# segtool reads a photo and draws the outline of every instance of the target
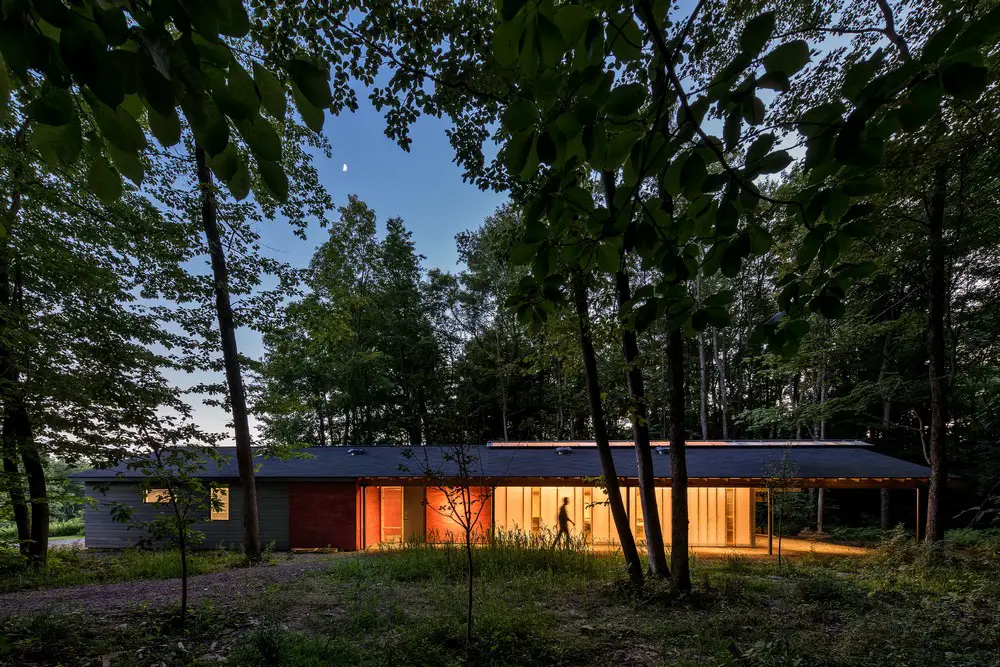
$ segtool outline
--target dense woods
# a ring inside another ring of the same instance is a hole
[[[23,556],[44,564],[49,520],[46,468],[55,462],[108,464],[133,454],[234,439],[240,468],[246,554],[260,557],[251,444],[283,456],[299,445],[480,443],[491,440],[629,440],[635,444],[651,573],[688,590],[685,495],[673,504],[674,547],[667,565],[652,489],[650,440],[670,440],[674,490],[686,488],[684,443],[696,439],[858,438],[932,468],[926,535],[935,542],[949,523],[995,519],[1000,478],[1000,352],[995,332],[1000,316],[995,174],[1000,158],[996,64],[1000,11],[993,2],[696,2],[464,2],[396,7],[380,2],[170,4],[24,1],[4,4],[0,37],[0,179],[4,193],[0,242],[0,370],[4,491],[0,519],[14,522]],[[360,198],[324,191],[313,158],[329,148],[322,133],[325,113],[351,113],[364,93],[385,117],[385,134],[407,150],[410,125],[423,115],[448,117],[455,158],[470,183],[507,194],[510,202],[457,237],[460,270],[426,266],[404,219],[382,219]],[[299,236],[314,221],[328,231],[307,267],[291,267],[261,252],[259,224],[286,224]],[[193,418],[191,403],[205,397],[232,414],[232,434],[208,433]],[[235,342],[239,327],[262,333],[264,358],[242,357]],[[173,385],[167,372],[211,373],[218,380],[189,389]],[[633,579],[646,570],[629,556]]]

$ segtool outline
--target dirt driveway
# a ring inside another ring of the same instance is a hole
[[[179,604],[180,579],[162,580],[149,580],[24,591],[0,595],[0,618],[19,615],[32,615],[44,612],[57,613],[84,613],[98,615],[114,614],[140,606],[154,608]],[[299,578],[307,572],[325,569],[332,558],[343,557],[335,555],[298,555],[289,559],[257,567],[237,568],[191,577],[189,581],[189,604],[195,604],[206,601],[232,602],[241,597],[260,595],[271,585],[289,582]]]

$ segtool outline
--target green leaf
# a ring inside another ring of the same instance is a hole
[[[152,133],[162,146],[167,147],[175,145],[179,142],[181,134],[181,127],[179,119],[175,112],[170,117],[165,117],[161,115],[150,106],[147,109],[147,121]]]
[[[546,130],[538,134],[536,146],[536,152],[540,162],[550,165],[556,161],[557,157],[557,147],[554,139],[552,133]]]
[[[257,159],[257,163],[259,171],[265,186],[275,199],[282,202],[287,200],[289,184],[287,176],[283,168],[278,163],[265,160]]]
[[[724,126],[723,137],[726,151],[732,151],[738,145],[741,135],[742,124],[740,114],[733,112],[727,116]]]
[[[230,192],[236,201],[241,201],[247,197],[250,191],[251,183],[251,177],[247,166],[245,160],[240,159],[235,174],[226,183]]]
[[[540,243],[530,243],[532,244],[521,243],[512,245],[509,252],[509,256],[512,264],[516,266],[526,265],[532,262],[542,244]]]
[[[746,98],[741,107],[743,118],[747,123],[753,126],[757,126],[763,123],[765,112],[764,104],[760,98],[755,96]]]
[[[955,40],[955,39],[965,25],[965,20],[961,15],[957,15],[950,20],[941,28],[930,36],[925,43],[920,55],[921,62],[928,64],[934,63],[942,57]]]
[[[833,266],[840,254],[840,245],[835,235],[826,240],[821,247],[820,252],[820,267],[824,270],[831,268]]]
[[[760,136],[753,142],[747,151],[746,160],[748,165],[758,161],[767,155],[776,142],[776,138],[774,134],[768,133]]]
[[[919,129],[938,114],[941,110],[941,103],[943,92],[940,82],[935,79],[927,79],[914,87],[899,109],[899,118],[902,128],[910,133]]]
[[[856,101],[860,93],[870,82],[880,68],[885,58],[883,49],[878,49],[870,58],[855,64],[846,71],[841,90],[845,97],[852,101]]]
[[[774,12],[767,12],[751,19],[745,26],[740,36],[739,45],[742,52],[752,58],[758,56],[770,39],[776,27],[776,17]]]
[[[681,193],[682,185],[681,176],[684,165],[691,154],[687,153],[680,156],[670,163],[666,170],[664,177],[664,188],[671,197],[676,197]]]
[[[279,162],[281,158],[281,141],[278,135],[270,123],[259,115],[249,120],[241,120],[234,123],[238,131],[257,159],[272,162]]]
[[[642,56],[641,46],[643,42],[641,31],[633,17],[628,14],[623,14],[610,22],[607,29],[607,38],[611,45],[612,52],[619,60],[624,61],[639,60]]]
[[[634,146],[637,142],[641,140],[641,134],[633,131],[625,131],[617,134],[612,137],[607,147],[605,157],[602,168],[608,170],[612,170],[616,169],[622,165],[631,153]]]
[[[528,160],[528,155],[531,150],[535,135],[535,131],[528,129],[513,135],[504,148],[504,162],[508,170],[511,174],[516,176],[523,171]]]
[[[215,6],[218,13],[218,29],[221,34],[232,37],[244,37],[249,31],[250,25],[248,16],[244,7],[243,0],[216,0]]]
[[[202,148],[210,155],[217,155],[224,150],[229,140],[229,127],[228,122],[212,99],[205,95],[199,96],[191,91],[181,101],[182,109],[195,137],[196,144]]]
[[[9,103],[11,88],[7,67],[1,55],[0,58],[0,121],[5,118]]]
[[[810,306],[814,311],[818,312],[826,318],[835,319],[843,316],[846,311],[843,301],[830,293],[824,292],[811,299]]]
[[[88,186],[97,196],[100,201],[107,205],[112,205],[120,199],[122,192],[122,186],[119,174],[102,155],[96,155],[91,165],[88,174]]]
[[[751,249],[751,254],[758,256],[767,252],[773,246],[773,239],[769,232],[758,224],[748,226],[747,231],[750,237]]]
[[[90,94],[85,94],[85,98],[93,113],[94,118],[104,137],[112,144],[124,152],[135,153],[144,149],[147,145],[145,135],[140,125],[123,107],[113,110]]]
[[[782,150],[771,153],[754,164],[755,170],[763,174],[768,174],[777,173],[783,170],[792,163],[793,159],[787,151]]]
[[[125,152],[120,150],[112,144],[108,144],[106,149],[112,160],[115,166],[121,174],[130,180],[137,186],[141,185],[144,175],[144,171],[145,167],[139,157],[134,153]]]
[[[68,91],[50,84],[47,82],[42,85],[41,94],[27,105],[25,111],[28,117],[42,124],[57,126],[63,126],[68,124],[75,114],[75,110],[72,97]]]
[[[766,56],[763,61],[766,72],[780,72],[790,77],[803,68],[810,61],[809,45],[803,40],[796,40],[779,46]]]
[[[808,232],[804,238],[796,255],[796,264],[801,267],[808,266],[816,256],[820,249],[824,240],[824,235],[814,229]]]
[[[208,158],[208,164],[217,178],[222,182],[228,184],[235,176],[239,170],[241,161],[237,149],[231,141],[222,152],[217,155]]]
[[[733,303],[735,298],[732,290],[725,290],[719,292],[704,299],[703,305],[706,307],[723,307]]]
[[[707,170],[704,158],[697,152],[690,155],[683,165],[680,176],[680,180],[683,194],[688,200],[692,200],[701,194],[701,187],[707,175]]]
[[[314,106],[321,109],[329,107],[332,103],[332,95],[329,84],[329,73],[312,62],[303,58],[293,58],[285,62],[285,68],[306,99]]]
[[[533,101],[525,98],[519,98],[505,108],[502,119],[504,129],[512,134],[533,126],[537,121],[539,117],[537,107]]]
[[[791,88],[789,76],[783,72],[777,71],[772,72],[767,72],[757,80],[756,84],[758,88],[770,89],[780,92],[788,92]]]
[[[283,120],[287,109],[287,101],[285,90],[272,72],[255,61],[252,66],[253,72],[253,79],[260,97],[261,103],[268,114],[279,120]]]
[[[537,18],[536,34],[539,41],[539,50],[542,62],[547,67],[552,67],[561,61],[565,51],[562,34],[558,28],[544,14],[538,13]]]
[[[325,117],[324,110],[312,104],[304,95],[293,81],[292,86],[292,97],[299,114],[308,128],[317,133],[322,133]]]
[[[502,0],[501,5],[501,16],[504,22],[510,22],[518,13],[522,7],[526,4],[527,0]]]
[[[492,41],[493,55],[499,65],[506,66],[512,66],[517,60],[521,42],[525,32],[525,23],[524,16],[520,15],[514,20],[506,20],[499,25],[494,32]]]
[[[597,265],[599,269],[608,273],[616,273],[620,267],[620,257],[619,248],[609,243],[598,243],[596,255]]]
[[[609,116],[626,117],[639,110],[645,101],[647,92],[645,85],[636,83],[619,86],[612,90],[611,95],[601,108]]]
[[[569,4],[559,7],[555,17],[555,23],[558,27],[567,45],[571,47],[575,46],[584,35],[587,25],[595,15],[593,11],[582,5]]]
[[[843,192],[849,196],[854,197],[866,196],[884,191],[885,187],[883,180],[877,175],[868,175],[870,176],[852,178],[843,184]]]
[[[56,169],[66,169],[73,165],[79,157],[83,145],[81,128],[79,118],[75,115],[67,125],[61,126],[38,124],[33,127],[30,139],[32,144],[42,156],[46,163]]]
[[[988,77],[988,71],[985,65],[963,59],[951,63],[944,67],[941,73],[941,81],[944,88],[950,95],[962,100],[974,100],[979,97],[987,85]]]
[[[246,71],[235,60],[228,68],[226,84],[221,88],[213,91],[213,98],[222,110],[233,119],[243,119],[252,117],[258,113],[260,102],[254,82]]]

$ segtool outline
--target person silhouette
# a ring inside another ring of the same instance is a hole
[[[564,497],[558,516],[558,521],[559,529],[553,545],[553,550],[557,547],[561,539],[565,534],[565,547],[569,548],[571,544],[568,525],[572,523],[575,527],[575,523],[570,519],[568,515],[567,507],[570,501],[568,497]]]

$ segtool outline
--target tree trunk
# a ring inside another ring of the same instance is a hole
[[[593,424],[594,437],[598,450],[611,513],[618,533],[620,543],[631,581],[640,586],[644,580],[641,561],[629,523],[628,515],[623,502],[617,474],[606,427],[595,353],[591,336],[587,289],[580,274],[576,274],[573,279],[574,300],[578,321],[587,392]]]
[[[824,499],[825,489],[819,487],[817,495],[817,510],[816,527],[817,533],[823,534],[824,530]]]
[[[252,563],[261,559],[261,542],[259,529],[258,508],[254,474],[254,467],[245,391],[242,378],[235,332],[235,326],[229,292],[228,272],[217,220],[217,207],[211,172],[207,164],[204,149],[195,148],[197,173],[202,202],[202,220],[212,264],[216,305],[224,364],[230,397],[235,436],[236,454],[240,479],[243,519],[243,545],[247,557]]]
[[[473,562],[472,545],[471,528],[466,528],[466,552],[468,572],[467,575],[467,609],[466,656],[467,662],[470,656],[472,643],[473,623]]]
[[[697,337],[699,361],[700,389],[700,420],[702,440],[708,441],[708,384],[705,354],[704,333],[698,332]]]
[[[621,325],[623,354],[626,365],[626,380],[631,405],[630,418],[632,422],[640,502],[642,509],[648,561],[651,574],[657,577],[670,577],[656,499],[655,476],[653,468],[648,421],[647,405],[641,368],[638,364],[637,334],[622,321]],[[631,300],[631,291],[623,253],[620,266],[615,277],[615,287],[619,316]],[[602,177],[608,210],[614,212],[614,202],[616,187],[614,172],[604,171]]]
[[[935,169],[933,192],[929,215],[929,241],[928,284],[929,298],[928,329],[928,366],[930,389],[930,419],[929,452],[931,470],[926,517],[926,540],[930,542],[941,541],[944,535],[942,500],[946,482],[946,428],[948,393],[945,363],[946,348],[944,334],[947,291],[944,238],[944,227],[947,180],[947,168],[942,164]]]
[[[801,425],[799,421],[799,417],[798,412],[800,404],[800,374],[797,370],[792,381],[792,398],[793,414],[795,418],[795,439],[797,440],[801,439]]]
[[[23,282],[20,267],[16,267],[13,288],[11,282],[11,237],[21,208],[23,167],[18,165],[12,177],[14,183],[9,206],[5,212],[3,224],[5,234],[0,249],[0,397],[3,401],[4,449],[3,457],[5,474],[14,473],[9,490],[19,537],[21,551],[34,565],[45,565],[48,543],[49,512],[44,468],[34,440],[22,386],[18,361],[9,346],[15,328],[19,327],[25,318],[23,310]],[[17,473],[17,456],[19,452],[28,488],[28,505]],[[15,144],[23,148],[26,126],[22,125],[15,137]]]
[[[18,538],[20,553],[27,557],[30,538],[30,518],[18,461],[17,443],[14,434],[13,420],[9,415],[5,414],[3,419],[2,452],[4,475],[4,485],[11,503]]]
[[[626,378],[631,404],[631,417],[637,465],[638,485],[650,572],[653,576],[664,577],[671,576],[666,558],[658,507],[656,500],[656,491],[648,423],[647,405],[642,374],[638,364],[637,334],[622,323],[622,347],[627,369]],[[623,266],[616,274],[616,290],[619,314],[631,300],[629,280]]]
[[[721,417],[722,437],[723,440],[728,440],[728,391],[725,364],[723,353],[720,349],[717,329],[713,333],[713,344],[714,356],[719,378],[719,393]]]
[[[182,585],[181,598],[181,604],[179,624],[181,629],[185,627],[187,611],[188,587],[187,549],[186,536],[186,527],[182,526],[180,527],[178,543],[181,559],[181,581]]]
[[[670,388],[669,397],[671,412],[670,416],[671,424],[670,453],[672,484],[672,514],[671,567],[674,589],[681,591],[689,591],[691,587],[688,546],[688,480],[685,450],[685,425],[684,421],[685,399],[683,352],[683,334],[680,328],[669,331],[667,354],[670,368]]]
[[[826,376],[827,372],[826,353],[824,350],[822,357],[820,376],[819,380],[820,386],[819,403],[820,409],[819,440],[825,440],[826,436],[826,428],[825,405],[827,398],[827,385]],[[820,496],[822,499],[822,490]]]

